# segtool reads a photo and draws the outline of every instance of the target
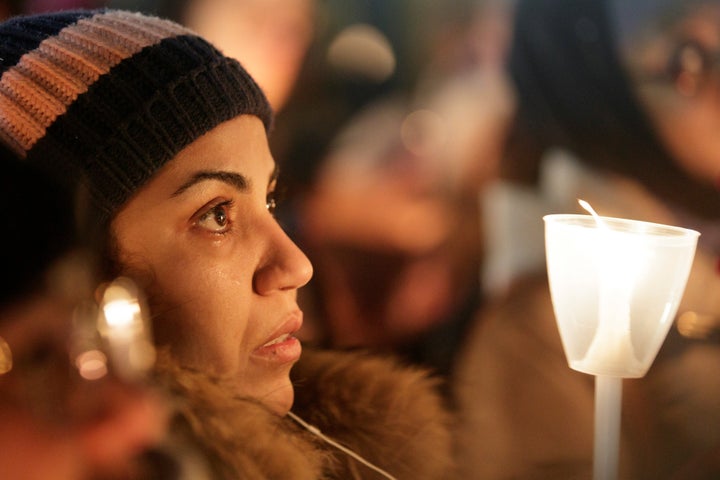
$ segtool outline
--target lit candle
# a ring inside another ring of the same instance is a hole
[[[155,352],[152,345],[148,322],[144,315],[138,289],[131,280],[121,277],[112,282],[105,290],[101,304],[101,318],[98,329],[103,337],[108,343],[113,367],[118,374],[127,379],[136,379],[142,376],[152,365],[155,359]]]
[[[672,323],[685,287],[699,234],[691,230],[645,222],[587,215],[547,215],[546,220],[546,248],[548,275],[555,314],[564,348],[570,367],[588,374],[635,378],[643,376],[652,363]]]
[[[629,235],[625,232],[610,230],[587,202],[579,200],[580,205],[592,214],[597,226],[598,240],[597,251],[598,291],[598,321],[596,333],[584,358],[575,363],[575,369],[586,372],[633,371],[641,370],[642,366],[635,355],[630,335],[631,321],[630,308],[633,291],[642,271],[647,267],[643,264],[646,260],[642,243],[637,236]]]
[[[595,376],[595,434],[593,471],[595,480],[613,480],[617,475],[619,451],[622,385],[622,379],[644,376],[666,336],[675,315],[687,281],[696,247],[698,232],[681,228],[630,220],[599,217],[586,202],[579,201],[592,215],[549,215],[545,217],[547,267],[552,300],[563,346],[570,367]]]

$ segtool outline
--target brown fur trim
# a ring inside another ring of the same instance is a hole
[[[318,445],[315,439],[304,433],[289,420],[278,416],[254,400],[231,397],[215,379],[199,372],[179,367],[164,351],[159,357],[157,365],[158,379],[170,393],[178,413],[189,426],[196,442],[201,446],[214,470],[224,479],[240,479],[317,480],[323,478],[323,471],[329,468],[330,457]]]
[[[424,370],[405,366],[392,359],[359,352],[306,351],[291,374],[296,392],[294,412],[332,438],[339,441],[376,465],[400,479],[422,478],[427,479],[452,478],[451,439],[449,431],[450,417],[437,390],[439,383]],[[343,470],[338,478],[382,478],[344,454],[338,454]]]
[[[328,435],[399,479],[438,479],[451,477],[451,443],[449,431],[449,417],[436,390],[437,382],[423,370],[405,367],[391,359],[355,353],[305,351],[292,376],[296,387],[295,413]],[[161,352],[156,367],[158,380],[169,392],[177,410],[220,478],[229,479],[327,480],[372,479],[381,477],[346,454],[323,442],[288,419],[277,416],[257,401],[230,396],[218,380],[199,372],[179,367],[167,352]]]

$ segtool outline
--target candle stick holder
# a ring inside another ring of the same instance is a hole
[[[623,378],[642,378],[651,366],[672,324],[684,291],[694,256],[699,233],[690,229],[631,220],[587,215],[557,214],[544,216],[546,258],[551,297],[564,351],[570,368],[595,376],[594,480],[611,480],[617,478],[619,458],[621,403]]]

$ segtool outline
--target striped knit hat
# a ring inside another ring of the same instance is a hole
[[[69,11],[17,17],[0,24],[0,139],[21,157],[71,184],[79,179],[92,200],[91,208],[100,223],[108,221],[136,190],[153,176],[155,172],[186,146],[219,124],[242,114],[251,114],[260,118],[269,131],[273,114],[262,91],[237,61],[226,57],[191,31],[171,21],[135,13],[106,9]]]

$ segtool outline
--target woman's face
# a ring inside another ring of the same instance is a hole
[[[720,179],[720,82],[720,66],[718,62],[720,51],[720,6],[715,1],[698,7],[689,15],[676,24],[672,31],[627,55],[631,73],[635,77],[637,92],[666,146],[674,155],[685,169],[701,181],[717,183]],[[692,73],[698,67],[696,50],[679,50],[679,46],[689,40],[708,56],[705,66],[697,76]],[[671,57],[680,51],[684,51],[680,63],[686,71],[680,75],[673,76],[668,67]],[[670,75],[667,82],[645,81],[649,73],[651,77],[655,71]]]
[[[158,344],[167,344],[182,364],[217,376],[238,394],[261,400],[280,414],[285,414],[292,405],[293,391],[288,372],[300,356],[301,345],[293,335],[302,326],[302,313],[296,302],[297,289],[309,281],[313,271],[310,262],[282,230],[269,207],[275,185],[276,167],[270,153],[263,124],[255,116],[243,115],[220,125],[184,149],[126,204],[112,223],[112,231],[117,242],[119,261],[124,270],[138,280],[148,293]]]

